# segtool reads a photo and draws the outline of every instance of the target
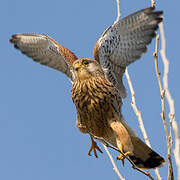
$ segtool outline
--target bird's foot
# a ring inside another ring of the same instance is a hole
[[[121,160],[124,167],[124,162],[125,156],[129,155],[130,153],[131,155],[131,152],[127,152],[123,154],[120,154],[117,158],[117,160]]]
[[[92,136],[90,136],[91,138],[91,145],[90,149],[88,153],[89,156],[91,156],[91,151],[93,150],[95,157],[98,158],[96,151],[96,149],[101,153],[103,153],[100,148],[99,148],[97,144],[94,140]]]

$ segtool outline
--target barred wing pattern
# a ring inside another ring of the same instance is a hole
[[[30,57],[35,61],[55,69],[65,74],[73,81],[73,78],[71,70],[71,67],[72,63],[78,58],[71,51],[59,44],[54,40],[46,35],[38,34],[16,34],[15,36],[14,34],[10,40],[10,42],[14,44],[14,47],[18,49],[23,53]]]
[[[117,21],[104,32],[97,42],[94,48],[94,55],[95,59],[99,61],[103,68],[106,69],[106,76],[120,91],[121,96],[124,98],[126,97],[126,91],[122,82],[122,77],[127,66],[135,61],[140,58],[143,53],[146,52],[147,48],[146,46],[150,43],[155,35],[155,31],[157,30],[159,24],[162,20],[161,16],[163,12],[161,11],[154,11],[154,7],[150,7],[139,11]]]

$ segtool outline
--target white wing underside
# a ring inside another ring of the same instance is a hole
[[[153,7],[141,10],[122,19],[116,22],[105,31],[99,39],[96,44],[94,48],[94,57],[99,61],[103,68],[112,72],[106,72],[112,75],[107,75],[110,81],[116,81],[115,85],[120,91],[122,97],[126,97],[126,92],[124,86],[122,82],[122,77],[124,73],[127,66],[135,61],[140,58],[142,54],[146,52],[147,46],[152,40],[158,27],[158,23],[162,21],[161,14],[162,16],[162,11],[155,12]]]
[[[77,59],[77,58],[71,51],[59,44],[48,36],[39,34],[17,34],[12,36],[11,42],[14,43],[15,48],[19,49],[20,51],[30,57],[35,61],[40,63],[41,64],[48,66],[57,70],[65,74],[72,80],[71,65],[71,63]]]

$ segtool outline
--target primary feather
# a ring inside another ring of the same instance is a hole
[[[126,91],[124,86],[122,82],[122,77],[124,73],[127,66],[135,61],[140,58],[142,54],[146,52],[147,46],[152,40],[158,27],[158,25],[162,20],[161,16],[163,12],[161,11],[154,11],[154,7],[150,7],[139,11],[117,21],[105,31],[96,43],[94,50],[94,55],[95,59],[99,61],[103,68],[105,68],[107,73],[106,74],[107,78],[112,82],[115,81],[114,85],[119,89],[122,98],[126,98]]]

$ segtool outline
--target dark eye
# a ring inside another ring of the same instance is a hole
[[[90,62],[86,60],[84,60],[83,63],[84,65],[88,65]]]

